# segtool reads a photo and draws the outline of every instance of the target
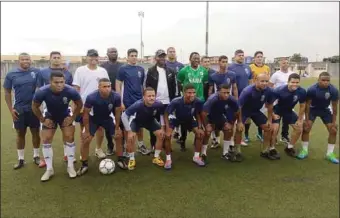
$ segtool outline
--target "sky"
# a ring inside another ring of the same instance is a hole
[[[153,55],[157,49],[165,49],[171,46],[175,47],[180,61],[187,62],[189,54],[194,51],[199,52],[202,56],[205,52],[206,10],[206,2],[60,2],[1,2],[1,54],[18,54],[22,52],[39,55],[45,55],[54,50],[61,51],[63,55],[86,55],[87,50],[93,48],[98,50],[101,56],[105,56],[107,47],[117,47],[120,57],[125,57],[128,48],[136,48],[140,51],[141,29],[141,21],[138,15],[138,11],[144,11],[143,28],[144,55]],[[320,60],[325,57],[339,54],[339,3],[335,2],[209,2],[209,56],[216,56],[223,55],[232,56],[236,49],[243,49],[246,55],[253,55],[255,51],[261,50],[268,59],[300,53],[311,61]]]

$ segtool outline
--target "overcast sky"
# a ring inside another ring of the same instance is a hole
[[[186,62],[190,52],[197,51],[204,55],[205,49],[205,2],[148,2],[144,3],[134,2],[32,2],[28,3],[20,2],[1,2],[1,54],[17,54],[21,52],[28,52],[32,54],[47,54],[54,49],[60,51],[65,55],[85,55],[87,49],[94,48],[98,50],[101,56],[105,55],[107,47],[114,46],[118,48],[119,56],[124,57],[128,48],[136,47],[140,51],[140,20],[138,16],[138,11],[143,10],[145,15],[143,26],[144,55],[153,55],[156,50],[160,48],[165,49],[170,46],[176,47],[179,59]],[[251,55],[257,50],[262,50],[269,59],[279,56],[289,56],[298,51],[314,62],[318,55],[319,61],[323,57],[339,54],[339,3],[331,2],[275,2],[270,3],[262,2],[210,2],[209,7],[209,55],[220,55],[224,54],[231,56],[236,49],[242,48],[247,55]]]

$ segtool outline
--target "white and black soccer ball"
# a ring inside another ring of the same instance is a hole
[[[106,158],[108,159],[104,159],[100,162],[99,167],[100,174],[101,173],[105,175],[112,174],[115,170],[115,162],[113,160]]]

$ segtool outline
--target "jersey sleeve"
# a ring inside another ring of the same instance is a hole
[[[231,96],[231,102],[230,106],[233,111],[236,112],[239,110],[239,106],[237,100]]]
[[[182,68],[179,72],[177,76],[177,80],[181,83],[183,83],[185,79],[186,71],[185,73],[185,68]]]
[[[253,73],[249,66],[247,66],[247,67],[249,71],[248,80],[254,79],[253,78]]]
[[[332,90],[331,97],[331,101],[337,101],[339,98],[339,93],[337,89],[333,87]]]
[[[41,104],[42,104],[42,103],[44,100],[44,93],[43,91],[39,89],[39,90],[36,91],[33,98],[33,101],[38,103]]]
[[[71,93],[70,98],[72,101],[77,101],[81,100],[81,96],[80,95],[75,89],[71,88],[70,91],[71,89],[70,95]]]
[[[236,74],[235,73],[231,71],[232,72],[229,72],[231,76],[230,75],[231,81],[230,80],[231,84],[235,84],[236,82]]]
[[[127,108],[129,109],[125,110],[125,114],[129,117],[133,115],[135,113],[136,113],[140,104],[141,103],[137,102],[133,104],[129,107]]]
[[[203,107],[204,101],[203,101],[199,99],[198,99],[196,103],[196,112],[201,113],[203,109]]]
[[[169,105],[167,106],[166,111],[168,114],[172,114],[175,110],[176,104],[177,104],[177,100],[173,100],[175,101],[171,101]]]
[[[215,98],[209,98],[203,105],[203,111],[209,114],[210,114],[212,105],[213,105],[214,99]]]
[[[208,82],[208,78],[209,74],[208,70],[204,68],[203,72],[203,76],[202,81],[204,83]]]
[[[215,74],[213,73],[209,75],[208,76],[208,84],[210,85],[214,85],[213,77],[211,77]]]
[[[84,107],[90,109],[93,107],[93,103],[94,101],[92,95],[88,95],[86,98],[85,102]]]
[[[313,87],[314,86],[310,87],[307,89],[306,100],[309,100],[313,98],[314,92]]]
[[[80,82],[81,84],[79,73],[79,68],[77,68],[75,72],[72,84],[73,85],[80,87]]]
[[[5,78],[3,86],[3,88],[8,89],[12,89],[12,79],[10,73],[8,73]]]
[[[124,67],[120,67],[118,71],[117,80],[121,81],[122,83],[125,79],[125,72]]]
[[[114,98],[114,103],[115,107],[121,107],[121,98],[120,94],[117,93]]]
[[[241,94],[238,100],[239,107],[243,107],[246,102],[249,95],[249,91],[247,90],[243,90],[241,93]]]
[[[44,80],[42,75],[42,71],[39,71],[37,74],[37,87],[39,88],[43,86],[44,86]]]
[[[68,71],[67,71],[69,75],[68,80],[65,82],[69,85],[72,85],[73,83],[73,78],[72,74]]]
[[[275,84],[277,79],[277,75],[275,72],[270,78],[269,82]]]
[[[275,96],[273,89],[270,88],[268,91],[268,95],[266,103],[269,104],[273,104],[276,99]]]
[[[110,79],[107,71],[105,68],[102,68],[103,72],[104,78]]]
[[[301,88],[299,99],[299,103],[302,104],[306,102],[306,100],[307,94],[305,89]]]
[[[144,68],[141,67],[141,84],[143,85],[145,81],[146,75]]]

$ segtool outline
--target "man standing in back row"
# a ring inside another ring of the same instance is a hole
[[[117,77],[119,68],[123,65],[123,64],[117,61],[118,57],[118,52],[116,48],[114,47],[112,47],[107,49],[107,56],[109,60],[100,65],[107,71],[111,83],[111,87],[114,92],[115,90],[116,79]],[[108,155],[109,156],[114,154],[114,146],[112,138],[113,137],[109,134],[105,134],[108,142],[107,146],[108,148],[106,155]]]

